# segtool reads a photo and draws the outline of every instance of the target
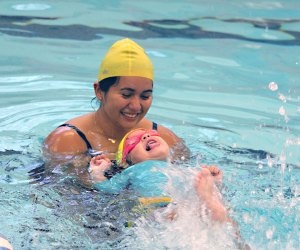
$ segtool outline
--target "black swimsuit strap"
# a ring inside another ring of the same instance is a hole
[[[77,133],[83,140],[85,143],[87,147],[88,151],[89,152],[93,151],[92,147],[91,145],[82,131],[75,126],[70,124],[63,124],[58,127],[68,127],[74,129]]]
[[[152,122],[152,128],[153,130],[157,130],[158,124],[154,122]]]

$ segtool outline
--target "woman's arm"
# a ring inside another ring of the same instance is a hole
[[[159,125],[158,127],[158,131],[161,137],[167,142],[171,149],[171,160],[188,160],[190,157],[190,151],[188,147],[185,144],[184,140],[180,138],[174,133],[169,129],[163,126]]]

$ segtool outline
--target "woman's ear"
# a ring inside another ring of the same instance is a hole
[[[98,88],[99,84],[97,81],[95,82],[94,82],[93,86],[94,88],[95,93],[96,92]]]
[[[102,101],[102,91],[99,90],[99,83],[98,82],[94,82],[94,84],[93,85],[96,98],[100,101]]]

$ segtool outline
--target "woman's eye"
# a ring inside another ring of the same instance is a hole
[[[151,97],[149,96],[143,96],[145,95],[141,96],[141,99],[146,100],[147,100]]]
[[[131,96],[131,94],[127,94],[123,93],[122,96],[125,98],[130,98]]]

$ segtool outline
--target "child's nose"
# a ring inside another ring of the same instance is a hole
[[[144,140],[150,137],[152,135],[148,134],[146,134],[143,136],[143,140]]]

